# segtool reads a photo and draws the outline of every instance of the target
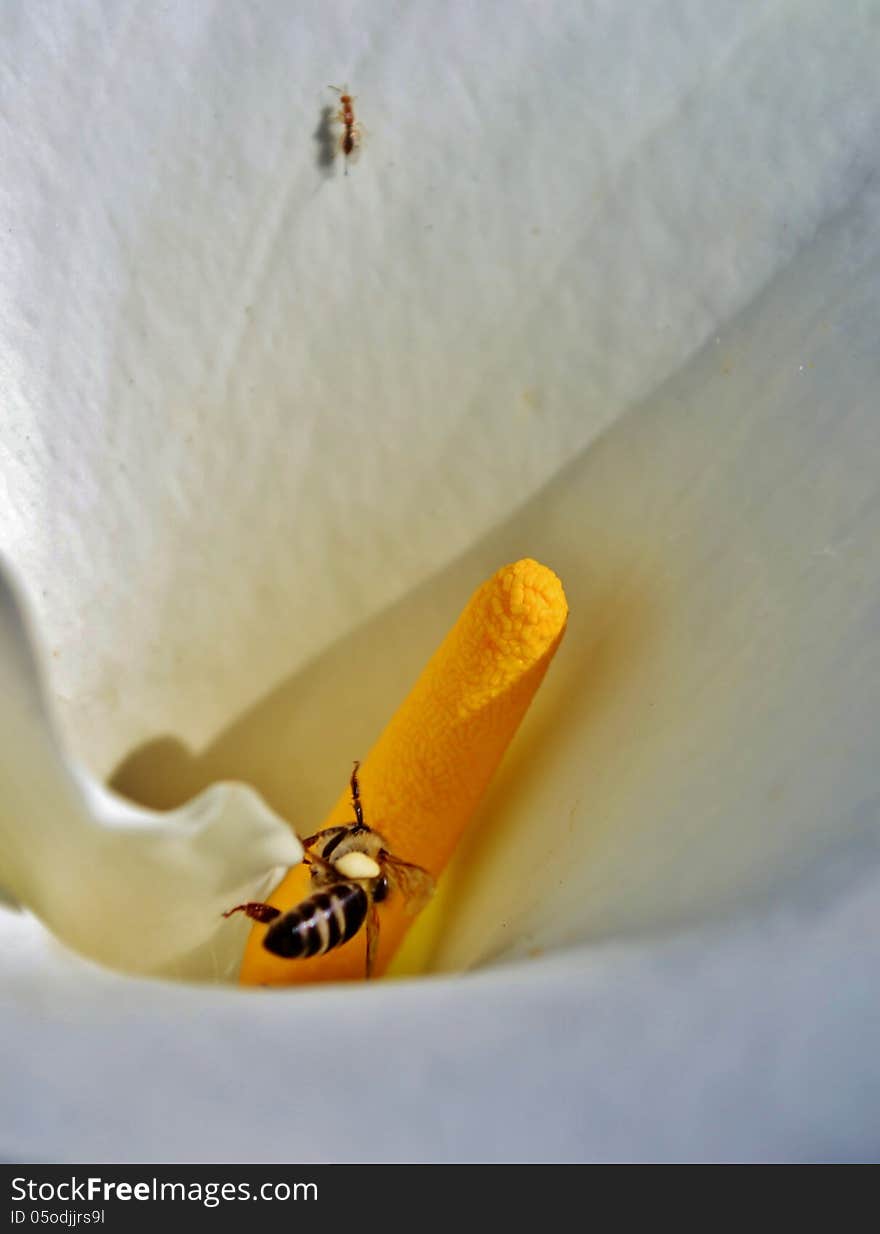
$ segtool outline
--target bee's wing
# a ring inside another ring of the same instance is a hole
[[[411,915],[415,915],[423,909],[431,898],[435,889],[435,881],[428,871],[419,866],[394,857],[385,852],[382,856],[386,874],[390,881],[401,893],[406,903],[407,912]]]

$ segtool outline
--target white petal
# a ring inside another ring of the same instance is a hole
[[[216,784],[179,809],[165,815],[135,807],[97,784],[80,768],[68,764],[55,737],[20,602],[0,562],[0,796],[0,880],[6,897],[36,913],[61,939],[85,955],[130,972],[170,971],[208,976],[234,974],[241,942],[241,926],[223,923],[221,912],[268,889],[286,867],[298,861],[303,850],[290,826],[271,812],[252,789],[242,784]]]

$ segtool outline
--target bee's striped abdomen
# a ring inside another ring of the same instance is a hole
[[[352,938],[362,926],[367,915],[369,903],[366,891],[356,883],[340,882],[311,896],[273,922],[267,930],[262,945],[272,953],[285,958],[308,958],[324,954]]]

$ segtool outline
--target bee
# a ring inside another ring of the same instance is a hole
[[[376,906],[396,890],[403,896],[408,912],[413,916],[426,905],[434,890],[434,880],[427,870],[392,855],[383,836],[364,822],[358,778],[359,762],[355,762],[350,783],[355,822],[322,830],[304,839],[304,862],[310,866],[313,894],[285,913],[269,904],[254,901],[238,905],[223,914],[224,918],[241,911],[254,920],[270,925],[263,938],[263,946],[273,954],[290,959],[320,956],[350,940],[366,924],[366,950],[365,977],[371,977],[379,940],[379,916]]]
[[[345,174],[348,174],[348,161],[355,156],[359,150],[362,138],[361,127],[355,117],[353,104],[355,99],[348,92],[348,86],[343,90],[331,85],[330,88],[340,95],[340,107],[336,115],[336,119],[343,129],[339,141],[339,147],[345,157]]]

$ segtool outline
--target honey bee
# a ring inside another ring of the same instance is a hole
[[[384,838],[364,822],[358,779],[359,762],[355,762],[350,782],[355,822],[322,830],[304,839],[304,862],[310,866],[313,894],[285,913],[269,904],[254,901],[238,905],[223,914],[225,918],[238,911],[259,922],[269,924],[262,943],[269,952],[288,959],[309,958],[322,955],[350,940],[366,924],[366,978],[371,977],[379,940],[379,916],[376,906],[396,890],[403,896],[408,912],[413,916],[425,906],[434,892],[434,878],[424,869],[390,854]]]

